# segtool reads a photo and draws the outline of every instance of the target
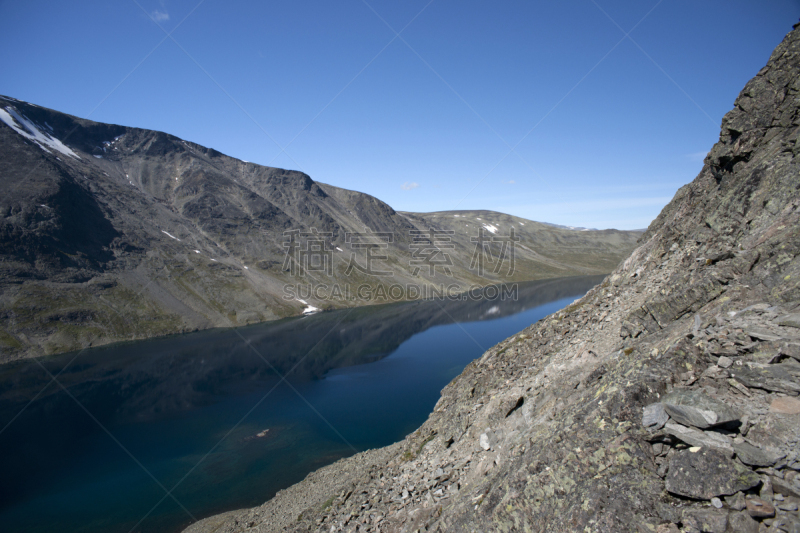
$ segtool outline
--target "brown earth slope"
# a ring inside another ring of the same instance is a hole
[[[800,235],[800,29],[794,29],[774,51],[767,65],[748,83],[723,121],[721,135],[696,179],[681,190],[642,237],[640,246],[601,284],[576,303],[493,347],[446,387],[429,420],[402,442],[343,460],[314,473],[260,507],[213,517],[192,526],[188,531],[402,531],[679,532],[800,532],[800,525]]]

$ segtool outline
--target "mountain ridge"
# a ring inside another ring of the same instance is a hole
[[[614,230],[583,236],[495,212],[483,224],[471,219],[469,228],[451,224],[443,229],[436,215],[400,213],[373,196],[316,182],[304,173],[247,163],[166,133],[89,121],[7,97],[0,97],[0,183],[5,191],[0,200],[0,360],[64,352],[89,346],[210,328],[243,325],[301,314],[305,311],[386,302],[352,297],[357,286],[366,285],[381,296],[392,286],[447,287],[455,292],[498,283],[609,272],[633,246],[639,233]],[[506,235],[514,225],[520,240],[512,269],[502,244],[486,240],[484,252],[509,268],[472,269],[472,238],[489,225]],[[349,242],[367,231],[386,234],[380,243]],[[300,250],[324,262],[322,270],[300,265]],[[378,276],[364,266],[369,253],[375,255],[375,270],[393,275]],[[297,296],[297,287],[314,288],[309,297]],[[350,297],[329,293],[351,285]],[[308,250],[317,242],[324,250],[314,255]],[[418,297],[410,290],[401,294],[399,300]],[[430,236],[442,239],[443,250],[435,247]]]

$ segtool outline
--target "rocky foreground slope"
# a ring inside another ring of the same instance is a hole
[[[52,354],[115,341],[138,339],[200,329],[248,324],[299,314],[309,307],[325,309],[387,302],[388,298],[358,298],[357,287],[364,284],[375,290],[393,285],[423,287],[454,286],[453,292],[502,282],[609,273],[634,247],[639,231],[572,231],[493,212],[399,213],[372,196],[315,182],[307,174],[248,163],[161,132],[92,122],[6,97],[0,97],[0,361],[41,354]],[[507,253],[504,268],[473,269],[474,238],[487,237],[485,252],[499,262],[504,244],[489,239],[512,234],[518,240],[513,270]],[[368,265],[364,246],[378,246],[369,253],[380,258]],[[384,233],[380,238],[358,237],[367,231]],[[443,232],[432,240],[424,237],[432,228]],[[418,297],[395,291],[392,300]],[[392,272],[392,276],[372,276],[373,271]],[[368,272],[349,269],[353,261]]]
[[[187,531],[400,531],[685,532],[800,532],[800,255],[800,30],[795,28],[774,51],[767,65],[746,86],[723,121],[720,140],[712,149],[698,178],[681,189],[640,240],[640,246],[612,274],[579,301],[490,349],[442,391],[442,397],[427,421],[403,441],[386,448],[365,452],[317,471],[262,506],[206,519]]]

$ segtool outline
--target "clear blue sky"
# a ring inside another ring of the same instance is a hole
[[[251,162],[306,171],[315,180],[372,194],[400,210],[492,209],[540,221],[590,227],[645,228],[680,186],[692,180],[701,168],[703,156],[718,138],[720,121],[747,80],[754,76],[800,15],[800,0],[741,1],[573,0],[558,2],[481,2],[469,0],[367,0],[267,2],[152,0],[60,2],[30,0],[1,3],[0,93],[94,120],[161,130]]]

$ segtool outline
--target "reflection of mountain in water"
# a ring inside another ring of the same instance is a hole
[[[321,378],[331,369],[370,362],[385,357],[413,335],[438,325],[500,318],[568,296],[582,294],[601,280],[603,276],[589,276],[519,283],[516,300],[434,300],[355,308],[229,330],[216,330],[93,349],[80,354],[57,379],[92,412],[103,412],[120,421],[134,417],[140,420],[158,417],[172,412],[212,403],[222,397],[254,390],[278,379],[270,366],[293,381]],[[26,361],[0,365],[0,421],[7,421],[51,380],[36,362]],[[58,411],[59,387],[51,385],[29,409]],[[48,358],[42,361],[54,375],[75,357],[74,353]]]

